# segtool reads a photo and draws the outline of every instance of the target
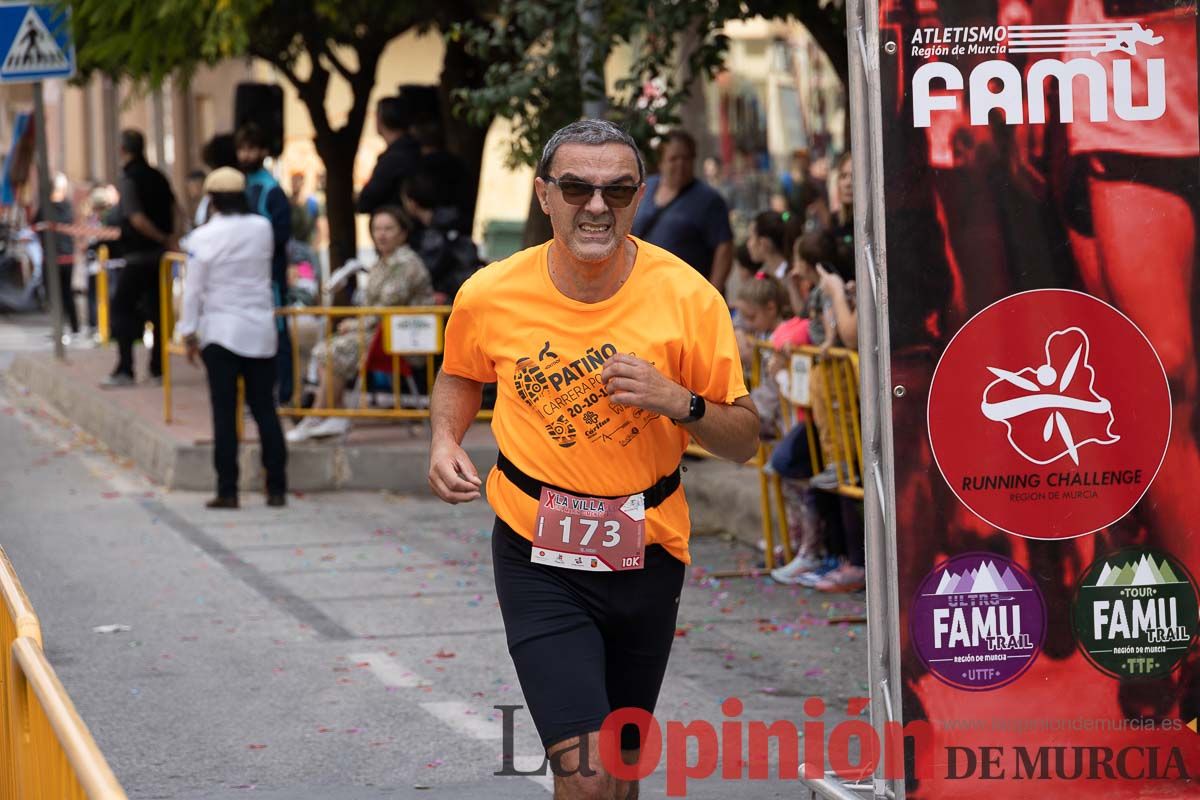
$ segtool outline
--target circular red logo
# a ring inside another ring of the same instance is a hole
[[[951,339],[934,372],[928,402],[928,427],[934,457],[946,481],[962,503],[991,526],[1029,538],[1062,539],[1094,532],[1123,518],[1148,490],[1164,458],[1171,427],[1171,401],[1165,373],[1154,349],[1140,329],[1115,308],[1085,293],[1055,289],[1030,291],[1002,299],[977,314]]]

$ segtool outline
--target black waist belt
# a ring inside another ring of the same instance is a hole
[[[498,454],[497,467],[506,478],[524,493],[534,499],[540,499],[542,488],[569,494],[581,494],[571,490],[544,483],[520,470],[502,452]],[[661,478],[649,488],[642,491],[645,507],[649,509],[659,506],[679,488],[681,481],[681,472],[678,467],[671,473]],[[615,496],[581,495],[603,499],[615,499]]]

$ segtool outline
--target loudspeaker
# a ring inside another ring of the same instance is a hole
[[[283,147],[283,89],[278,84],[238,83],[235,94],[234,121],[235,130],[244,124],[251,122],[257,125],[264,133],[267,139],[270,156],[279,157]]]

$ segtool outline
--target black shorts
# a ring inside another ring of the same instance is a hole
[[[644,569],[610,573],[589,573],[530,562],[531,543],[497,518],[492,538],[494,576],[509,648],[531,716],[545,747],[600,729],[609,712],[630,706],[653,713],[674,638],[685,565],[657,544],[646,547]],[[636,749],[640,743],[636,726],[626,726],[621,736],[622,749]]]

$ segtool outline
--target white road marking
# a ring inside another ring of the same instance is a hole
[[[502,734],[500,725],[479,716],[477,711],[473,715],[471,706],[466,703],[454,701],[430,702],[420,704],[423,709],[460,733],[481,741],[501,740]]]
[[[481,715],[471,704],[458,701],[442,701],[419,703],[422,709],[461,735],[480,741],[489,742],[502,740],[502,725]],[[351,653],[348,657],[354,664],[364,664],[387,687],[408,688],[433,687],[431,682],[385,653],[377,652]],[[539,768],[545,762],[544,755],[531,756],[514,756],[513,763],[515,771],[526,772]],[[553,778],[548,775],[525,775],[530,780],[548,791],[553,792]]]
[[[348,657],[356,664],[366,663],[371,672],[387,687],[408,688],[415,688],[432,685],[416,673],[406,668],[386,654],[377,652],[352,654]]]

